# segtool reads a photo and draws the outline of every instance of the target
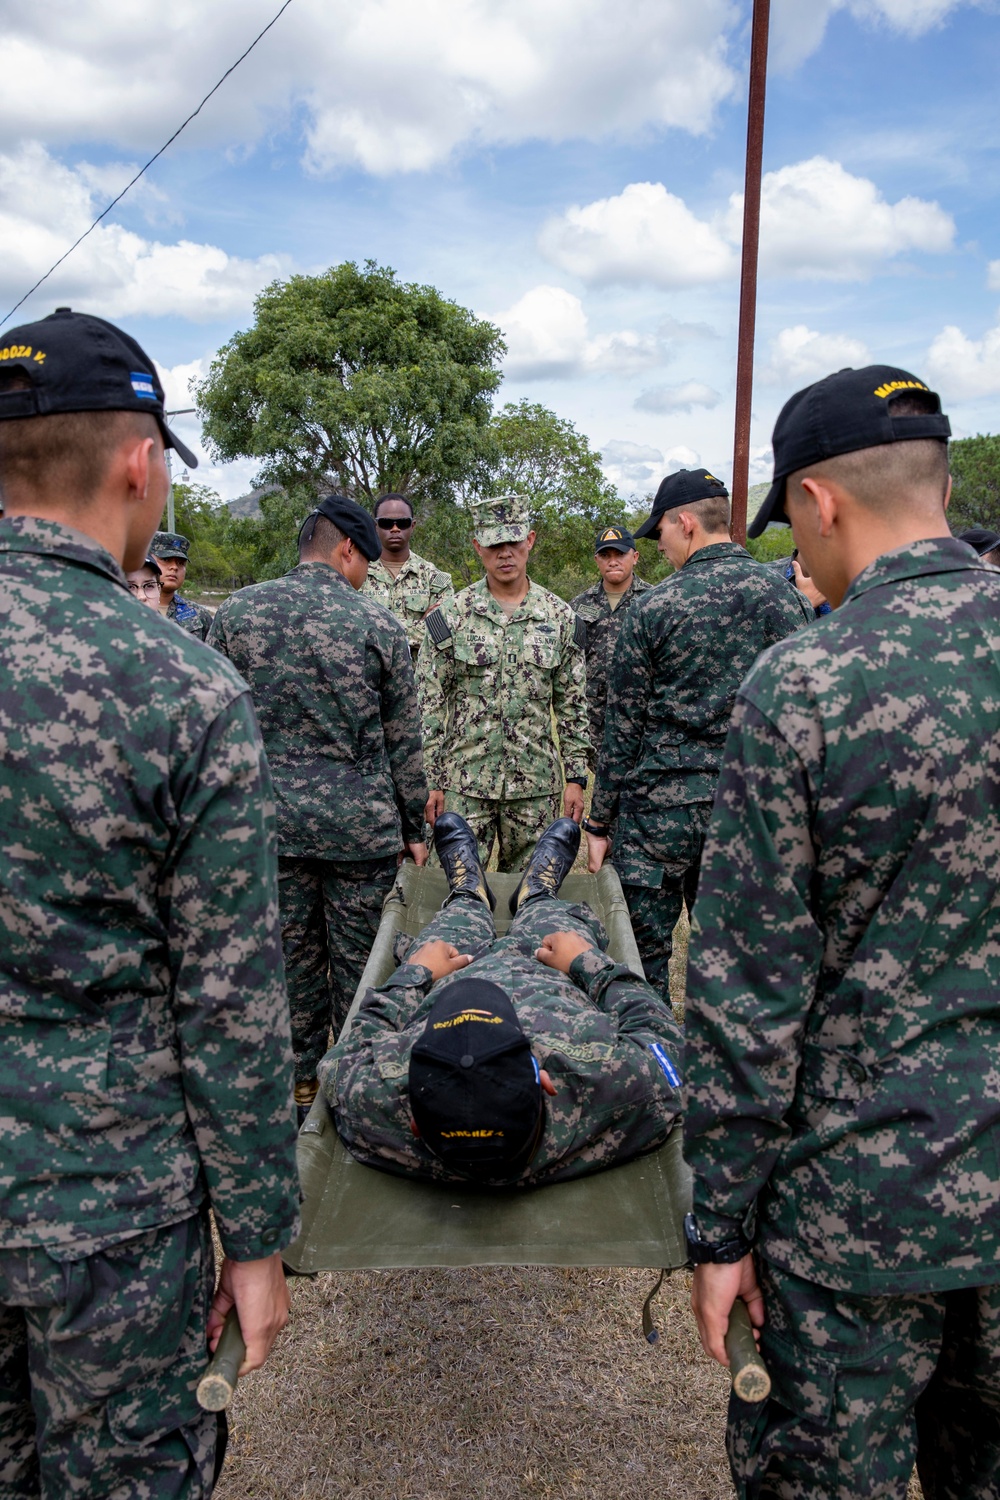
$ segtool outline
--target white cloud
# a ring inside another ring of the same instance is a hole
[[[1000,393],[1000,325],[988,330],[980,340],[971,339],[957,326],[949,325],[935,338],[928,352],[926,367],[931,382],[940,393],[946,410],[949,401],[991,396]]]
[[[863,342],[846,335],[821,333],[800,324],[783,330],[771,341],[769,362],[760,372],[760,379],[766,384],[803,386],[845,367],[862,367],[872,361],[869,350]]]
[[[839,162],[818,156],[765,174],[761,188],[761,273],[843,281],[868,279],[880,263],[912,250],[941,254],[954,244],[955,222],[937,203],[910,197],[888,204],[872,181],[849,173]],[[743,197],[742,193],[732,195],[726,221],[729,237],[738,244],[742,231]]]
[[[741,19],[735,0],[633,0],[625,7],[610,0],[424,0],[365,0],[297,0],[190,128],[191,141],[243,145],[301,108],[306,114],[307,159],[316,172],[354,165],[376,173],[426,169],[467,144],[505,145],[528,140],[595,139],[669,126],[702,135],[712,127],[719,104],[738,90],[738,79],[726,59],[727,34]],[[4,87],[0,101],[0,147],[27,134],[52,143],[99,138],[141,149],[158,146],[270,18],[274,2],[173,0],[170,8],[123,6],[116,0],[45,0],[44,4],[8,8],[0,50]]]
[[[678,412],[691,412],[696,406],[711,409],[717,406],[721,399],[720,394],[705,383],[692,380],[675,387],[660,386],[649,389],[641,393],[633,404],[637,410],[666,414]]]
[[[916,37],[945,22],[951,14],[965,3],[986,10],[993,9],[992,0],[773,0],[771,62],[779,70],[787,71],[797,66],[816,51],[822,43],[828,23],[836,12],[847,11],[857,19],[870,25],[885,25],[910,37]]]
[[[627,494],[647,488],[663,473],[664,453],[658,448],[626,440],[612,440],[603,445],[601,450],[602,468],[606,476],[620,492]]]
[[[587,316],[579,298],[560,287],[542,284],[531,289],[509,309],[490,317],[502,330],[508,346],[505,368],[507,375],[524,380],[564,378],[587,373],[630,375],[663,362],[658,339],[629,330],[590,337]]]
[[[169,244],[147,239],[112,222],[100,225],[43,287],[31,307],[69,301],[76,309],[113,317],[172,314],[196,321],[228,319],[248,312],[255,294],[268,282],[289,269],[286,260],[270,254],[253,261],[231,256],[217,246],[184,240]],[[0,296],[9,305],[16,301],[89,224],[95,214],[95,183],[102,183],[106,174],[94,172],[87,164],[71,168],[55,160],[38,143],[27,143],[11,154],[0,155],[0,239],[6,248],[0,267]],[[27,308],[20,316],[33,316]]]
[[[735,274],[737,263],[734,253],[714,227],[696,217],[682,200],[659,183],[630,183],[620,195],[573,207],[544,224],[539,240],[540,249],[554,263],[592,285],[647,283],[666,288],[693,286]]]
[[[1000,291],[1000,260],[994,260],[989,263],[987,273],[987,285],[989,290],[994,291]]]

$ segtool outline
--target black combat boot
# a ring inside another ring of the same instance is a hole
[[[433,832],[435,848],[448,881],[452,895],[462,893],[475,896],[488,905],[491,911],[495,910],[496,900],[487,883],[474,834],[465,819],[455,812],[444,812],[437,817]]]
[[[523,902],[537,895],[557,896],[560,886],[572,867],[579,849],[581,833],[579,824],[569,817],[559,817],[541,836],[529,860],[523,876],[509,903],[510,913],[514,914]]]

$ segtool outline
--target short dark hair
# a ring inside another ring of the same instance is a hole
[[[299,533],[298,546],[300,560],[305,554],[317,552],[329,553],[347,538],[345,534],[327,517],[315,511],[307,517]]]
[[[378,497],[375,503],[373,511],[373,515],[377,517],[379,512],[379,508],[383,502],[391,500],[403,502],[408,507],[411,517],[415,514],[413,504],[409,497],[403,494],[396,492],[389,492]]]
[[[125,410],[51,414],[0,421],[0,493],[15,501],[19,491],[38,497],[56,490],[65,497],[86,503],[101,485],[114,451],[128,437],[142,438],[159,433],[155,418],[144,413]],[[26,372],[15,366],[0,370],[0,395],[32,387]]]
[[[729,532],[731,517],[731,503],[727,494],[708,496],[678,507],[695,515],[706,533]]]

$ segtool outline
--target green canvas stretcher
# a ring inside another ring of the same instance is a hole
[[[282,1258],[299,1275],[325,1271],[434,1266],[531,1265],[679,1268],[688,1261],[681,1224],[691,1199],[690,1175],[682,1157],[679,1126],[657,1151],[597,1174],[535,1189],[485,1192],[397,1177],[358,1163],[343,1146],[321,1093],[299,1133],[298,1158],[303,1195],[301,1234]],[[366,989],[384,982],[395,968],[393,946],[398,931],[415,937],[439,910],[448,890],[443,872],[405,864],[385,911],[347,1022],[346,1031]],[[565,900],[588,903],[607,927],[611,955],[641,974],[642,969],[617,873],[609,865],[598,876],[571,875],[559,891]],[[489,878],[497,897],[497,931],[508,929],[507,900],[520,877],[492,873]]]

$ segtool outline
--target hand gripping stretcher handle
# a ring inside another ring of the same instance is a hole
[[[221,1411],[228,1407],[233,1397],[237,1383],[239,1369],[245,1357],[246,1351],[235,1306],[227,1314],[217,1347],[206,1371],[199,1383],[196,1394],[199,1405],[206,1411]]]
[[[765,1364],[757,1348],[746,1304],[741,1298],[737,1298],[731,1310],[725,1340],[726,1353],[729,1358],[733,1389],[738,1398],[749,1403],[758,1403],[766,1399],[771,1389],[771,1381]]]

